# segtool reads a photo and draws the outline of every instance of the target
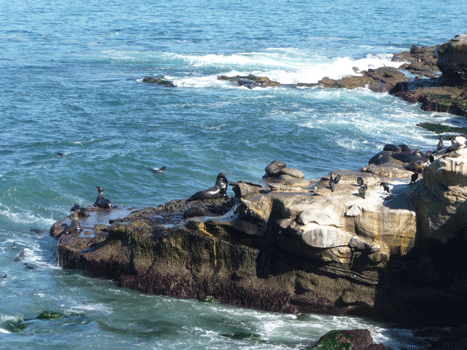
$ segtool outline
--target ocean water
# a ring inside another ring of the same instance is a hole
[[[408,50],[413,44],[434,46],[466,31],[467,8],[456,1],[349,1],[299,0],[253,1],[196,0],[166,1],[56,1],[0,1],[0,275],[8,275],[0,281],[0,349],[301,349],[332,329],[369,328],[375,341],[397,349],[424,349],[428,344],[411,330],[360,318],[312,314],[288,315],[254,311],[223,305],[137,293],[56,265],[56,242],[46,234],[53,223],[69,214],[72,204],[92,205],[96,196],[95,186],[100,185],[115,205],[154,206],[176,198],[183,198],[213,185],[217,174],[223,171],[229,180],[259,181],[267,164],[277,159],[303,171],[310,180],[338,168],[359,169],[387,143],[404,144],[427,151],[436,145],[436,135],[417,127],[416,123],[432,121],[464,126],[464,120],[450,115],[423,111],[418,107],[387,94],[374,93],[366,89],[334,90],[319,88],[244,88],[216,78],[220,75],[257,74],[285,83],[313,83],[325,76],[334,78],[355,73],[351,67],[362,69],[399,65],[389,59],[394,53]],[[144,76],[161,77],[175,82],[176,89],[142,83]],[[54,320],[36,319],[44,310],[62,313],[65,317]],[[166,173],[154,174],[144,167],[168,166]],[[21,332],[13,332],[11,325],[28,323]],[[23,250],[24,259],[14,261]]]

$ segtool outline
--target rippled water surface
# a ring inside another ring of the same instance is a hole
[[[426,150],[436,145],[436,136],[415,126],[421,122],[464,123],[454,116],[427,112],[387,94],[376,94],[366,89],[330,90],[319,88],[257,88],[250,90],[216,78],[220,75],[257,74],[285,83],[313,83],[325,76],[334,78],[353,73],[353,66],[362,69],[399,65],[390,60],[393,53],[408,50],[412,44],[434,46],[465,32],[467,10],[456,1],[407,3],[403,1],[316,1],[286,0],[249,2],[243,1],[133,1],[0,1],[0,196],[0,275],[8,275],[0,281],[0,347],[7,349],[139,349],[301,349],[333,328],[369,328],[376,341],[395,348],[420,349],[427,345],[413,336],[412,331],[359,318],[318,315],[280,315],[194,301],[144,295],[56,266],[55,243],[46,233],[54,222],[69,214],[72,204],[92,205],[99,184],[115,204],[138,206],[158,205],[172,199],[185,197],[213,185],[218,172],[224,172],[229,180],[259,181],[268,162],[277,159],[303,171],[310,180],[338,168],[359,169],[387,143],[404,144]],[[173,81],[176,89],[142,83],[145,76],[160,77]],[[44,311],[60,312],[64,317],[51,320],[36,319]],[[166,173],[154,174],[144,167],[168,166]],[[29,325],[20,332],[14,332],[21,323]],[[14,261],[23,250],[25,257],[20,261]]]

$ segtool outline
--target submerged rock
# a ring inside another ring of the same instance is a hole
[[[328,332],[318,340],[317,344],[311,347],[307,347],[308,350],[319,349],[332,349],[339,350],[337,349],[374,350],[390,350],[390,348],[380,344],[374,344],[370,331],[365,329],[358,329],[356,330],[336,330]]]

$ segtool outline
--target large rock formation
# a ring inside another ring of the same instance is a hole
[[[458,83],[465,86],[467,82],[467,35],[458,35],[446,43],[440,45],[436,52],[438,57],[437,65],[445,78],[455,84]]]
[[[96,276],[111,278],[126,286],[145,292],[197,299],[214,298],[233,305],[282,312],[295,312],[359,313],[393,320],[399,318],[401,305],[413,304],[416,297],[423,298],[406,291],[407,284],[431,292],[430,300],[446,297],[457,302],[467,286],[457,280],[459,271],[450,269],[450,291],[446,290],[442,274],[446,267],[437,265],[435,253],[452,254],[448,247],[450,241],[461,238],[465,222],[465,195],[467,151],[462,144],[454,151],[441,156],[425,169],[424,179],[410,185],[410,175],[425,163],[424,155],[410,150],[404,145],[398,146],[389,145],[361,171],[338,170],[317,180],[305,179],[303,172],[286,166],[284,162],[273,162],[266,167],[266,174],[259,184],[239,181],[232,184],[236,197],[201,201],[175,200],[155,208],[88,208],[87,215],[80,217],[80,230],[70,230],[71,217],[64,218],[53,225],[50,234],[58,239],[58,254],[61,266],[86,270]],[[387,193],[381,185],[382,180],[389,185],[391,193]],[[331,176],[341,180],[330,185]],[[358,184],[358,176],[365,184]]]

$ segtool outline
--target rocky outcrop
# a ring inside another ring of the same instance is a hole
[[[50,234],[57,238],[60,264],[65,267],[85,270],[95,276],[114,279],[120,284],[143,292],[198,299],[214,298],[233,305],[282,312],[312,312],[365,314],[380,318],[396,318],[403,313],[399,306],[414,305],[415,294],[403,290],[410,284],[410,291],[436,289],[436,298],[449,296],[451,302],[463,291],[464,285],[457,280],[459,272],[451,269],[448,275],[455,278],[448,284],[452,290],[443,289],[445,265],[440,266],[425,242],[437,241],[438,251],[453,254],[447,248],[452,240],[462,237],[464,197],[462,193],[465,179],[464,163],[467,157],[459,137],[459,149],[441,156],[424,170],[425,179],[409,184],[414,164],[425,164],[425,155],[404,145],[388,145],[360,171],[339,170],[315,180],[307,180],[304,173],[277,160],[265,167],[266,174],[258,184],[242,181],[232,183],[235,197],[189,201],[185,199],[172,201],[154,208],[123,208],[107,209],[88,207],[86,216],[79,217],[80,225],[71,230],[71,215],[53,224]],[[388,184],[389,193],[381,186],[381,182]],[[362,196],[363,186],[367,192]],[[453,221],[457,226],[453,232]]]
[[[265,77],[256,76],[251,74],[247,76],[238,76],[230,77],[223,75],[219,76],[217,80],[224,80],[233,82],[241,86],[246,87],[250,89],[257,87],[272,87],[281,86],[280,82],[270,80],[269,78]]]
[[[458,35],[452,39],[450,41],[439,46],[436,52],[438,58],[437,65],[441,71],[445,80],[453,85],[456,84],[467,85],[467,34],[462,35]]]
[[[314,346],[305,348],[309,350],[318,349],[336,349],[334,350],[342,349],[365,350],[390,350],[389,348],[381,344],[375,344],[369,330],[363,329],[359,329],[355,330],[337,330],[331,331],[322,336]]]
[[[171,81],[162,78],[158,78],[146,77],[144,79],[143,77],[143,82],[169,87],[175,87],[175,84]]]

